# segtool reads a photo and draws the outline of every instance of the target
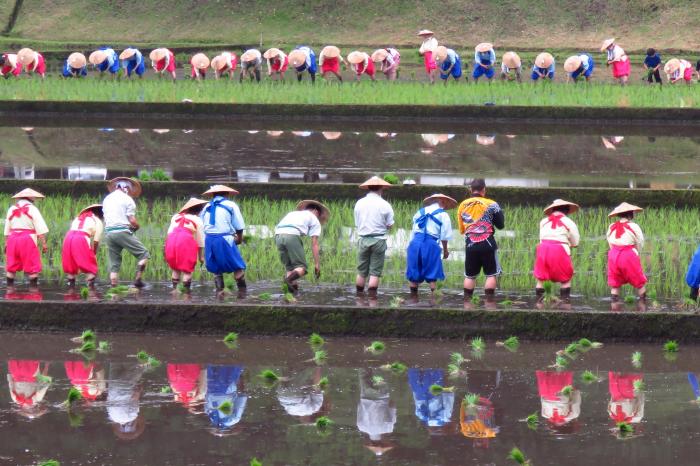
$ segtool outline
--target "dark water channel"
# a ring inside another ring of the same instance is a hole
[[[519,446],[534,465],[696,465],[700,428],[696,389],[691,382],[700,362],[699,347],[683,346],[674,361],[664,357],[659,346],[617,344],[582,352],[558,373],[549,367],[561,345],[522,342],[514,353],[488,340],[482,354],[472,353],[467,342],[385,340],[386,352],[377,356],[363,351],[370,341],[347,338],[327,340],[328,361],[320,366],[309,360],[314,354],[304,339],[278,338],[241,338],[235,349],[229,349],[214,337],[152,337],[98,334],[112,344],[112,351],[88,361],[71,351],[70,335],[14,334],[2,334],[0,349],[5,358],[0,365],[9,382],[0,392],[0,463],[27,465],[52,457],[64,464],[203,465],[229,464],[246,465],[255,456],[265,465],[497,465],[514,464],[505,458],[512,447]],[[461,374],[451,378],[446,371],[451,352],[460,352],[468,359]],[[163,363],[158,367],[144,368],[133,355],[143,349]],[[87,394],[69,410],[62,404],[71,385]],[[289,379],[267,387],[257,375],[265,368]],[[395,360],[407,364],[408,370],[397,375],[379,368]],[[614,426],[618,419],[627,419],[635,431],[623,436]],[[335,423],[320,434],[313,422],[324,415]],[[591,370],[602,379],[586,385],[580,378],[583,370]],[[475,406],[459,407],[467,392],[480,395]],[[629,358],[634,351],[643,352],[643,367],[633,367]],[[575,389],[565,402],[557,394],[564,382]],[[454,389],[435,396],[427,388],[433,383]],[[522,419],[537,412],[540,424],[531,429]],[[329,378],[325,391],[315,386],[322,377]],[[631,380],[642,380],[645,386],[630,390]],[[217,409],[227,400],[233,406],[230,412]],[[37,381],[37,371],[51,378]]]
[[[623,130],[615,130],[615,134],[601,134],[600,130],[583,131],[575,134],[540,134],[543,130],[535,127],[512,135],[504,128],[475,132],[466,128],[460,132],[447,134],[407,132],[384,133],[347,131],[340,127],[333,131],[303,131],[208,129],[139,129],[136,121],[133,128],[99,128],[61,127],[57,127],[0,127],[0,178],[23,178],[102,179],[120,175],[135,175],[144,170],[162,169],[176,180],[210,180],[272,182],[358,182],[375,173],[396,173],[403,182],[409,180],[420,184],[463,185],[475,176],[485,176],[489,185],[545,187],[691,188],[695,186],[700,172],[700,139],[680,136],[625,134]]]

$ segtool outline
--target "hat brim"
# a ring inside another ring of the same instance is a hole
[[[201,194],[207,196],[212,196],[216,194],[231,194],[236,195],[240,194],[238,190],[225,186],[213,186],[208,190]]]
[[[376,178],[371,178],[358,186],[362,189],[367,189],[370,187],[393,187],[394,185],[378,177]]]
[[[301,211],[307,209],[308,206],[313,205],[320,207],[321,213],[319,219],[320,223],[326,223],[330,216],[330,211],[325,205],[318,201],[314,200],[301,200],[297,205],[297,210]]]
[[[636,206],[633,206],[619,210],[615,209],[607,216],[610,218],[618,216],[621,214],[628,213],[638,213],[643,211],[643,208],[641,208]]]
[[[130,58],[135,55],[136,51],[135,49],[130,48],[123,50],[119,56],[120,60],[125,60]]]
[[[545,215],[550,214],[555,208],[560,207],[569,206],[569,214],[572,214],[580,210],[580,206],[572,202],[565,201],[560,203],[554,203],[546,207],[543,211]]]
[[[349,63],[353,64],[357,64],[361,63],[365,60],[366,56],[361,52],[357,51],[353,51],[348,55],[347,60]]]
[[[418,36],[427,36],[434,35],[434,32],[429,30],[422,30],[417,33]]]
[[[327,46],[322,49],[321,54],[322,55],[329,58],[335,58],[340,57],[341,53],[339,48],[335,46]]]
[[[30,188],[26,188],[12,196],[13,199],[41,199],[46,197],[43,194]]]
[[[480,43],[475,47],[475,51],[481,53],[487,52],[494,48],[492,43]]]
[[[114,192],[117,188],[117,184],[121,181],[127,182],[131,184],[130,196],[133,198],[139,198],[142,192],[142,187],[140,182],[134,178],[126,177],[116,177],[108,182],[108,188],[109,192]]]
[[[82,209],[79,213],[79,215],[85,212],[95,210],[100,210],[98,211],[102,212],[102,204],[92,204]]]
[[[181,214],[195,207],[202,206],[208,203],[208,201],[194,198],[189,200],[181,207],[181,209],[177,212]]]
[[[426,206],[438,201],[444,201],[448,203],[443,209],[449,210],[454,208],[459,204],[455,199],[445,195],[431,195],[423,200],[423,205]]]

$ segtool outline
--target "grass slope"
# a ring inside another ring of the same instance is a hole
[[[14,40],[49,40],[69,42],[108,41],[143,43],[212,42],[258,44],[261,38],[265,47],[278,43],[333,43],[366,45],[418,43],[416,30],[425,27],[435,30],[440,40],[450,44],[470,46],[484,40],[494,41],[497,46],[595,48],[605,36],[616,35],[629,50],[655,45],[660,48],[700,49],[696,20],[700,12],[700,2],[693,0],[585,0],[445,0],[441,1],[349,0],[301,2],[297,1],[231,0],[155,0],[151,1],[119,0],[24,0],[14,28],[9,35]],[[6,0],[0,8],[0,20],[8,17],[14,0]]]

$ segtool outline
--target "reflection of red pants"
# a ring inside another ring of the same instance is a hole
[[[97,274],[98,267],[94,251],[91,248],[87,239],[87,233],[79,230],[69,230],[64,240],[62,252],[62,263],[64,273],[71,275],[76,275],[81,272],[93,274]]]
[[[573,381],[573,372],[569,371],[558,372],[552,371],[536,371],[536,376],[539,396],[547,400],[554,401],[559,400],[561,390],[566,386],[572,385]]]
[[[631,247],[613,247],[609,250],[608,257],[608,285],[613,288],[618,288],[623,285],[630,284],[635,288],[642,288],[647,282],[647,278],[644,273],[641,264],[640,258],[635,248]]]
[[[41,272],[42,268],[41,258],[38,248],[31,235],[30,231],[12,231],[6,242],[6,271],[12,273],[22,271],[27,274],[36,274]]]
[[[544,240],[538,245],[536,251],[536,258],[534,268],[534,275],[537,280],[544,281],[550,281],[558,283],[565,283],[571,280],[574,272],[571,259],[564,247],[561,243],[554,241],[548,241]]]
[[[634,383],[637,380],[642,380],[642,374],[623,374],[610,371],[609,374],[609,390],[612,401],[618,401],[635,398]]]

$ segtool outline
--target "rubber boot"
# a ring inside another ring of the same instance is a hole
[[[179,284],[179,279],[172,278],[171,281],[173,289],[177,289]]]
[[[371,298],[376,299],[377,297],[378,288],[376,287],[369,287],[368,290],[368,297]]]
[[[690,289],[690,293],[689,298],[695,301],[699,300],[698,299],[699,293],[699,288],[695,287]]]
[[[410,293],[411,297],[417,297],[418,293],[418,287],[410,287]]]
[[[219,274],[215,275],[214,280],[214,281],[217,294],[218,293],[223,293],[224,289],[224,279],[223,275]]]
[[[189,293],[191,290],[191,286],[192,282],[191,280],[187,280],[182,282],[184,288],[187,293]]]
[[[237,289],[238,289],[237,293],[237,297],[240,299],[245,298],[247,294],[247,285],[245,280],[245,276],[244,275],[237,279],[236,278]]]
[[[486,289],[484,290],[485,296],[485,301],[488,303],[493,303],[495,300],[495,289]]]
[[[298,286],[296,286],[294,282],[300,278],[300,274],[296,271],[294,271],[284,278],[284,282],[287,286],[289,292],[295,295],[298,291]]]
[[[38,285],[38,278],[32,278],[30,279],[29,280],[29,286],[32,287],[37,287]]]
[[[562,302],[566,304],[570,304],[571,288],[569,287],[565,288],[561,288],[560,291],[560,297]]]
[[[473,296],[474,291],[475,290],[471,289],[464,288],[463,291],[464,299],[467,300],[471,300],[471,299]]]
[[[137,271],[135,279],[133,283],[133,286],[137,288],[143,288],[145,285],[142,279],[142,276],[146,266],[145,264],[141,264],[137,266]]]
[[[356,285],[356,294],[359,295],[363,294],[364,292],[364,286],[361,287],[361,286]]]
[[[8,287],[10,286],[14,286],[15,280],[14,278],[6,277],[6,283]]]
[[[68,279],[67,283],[69,289],[75,289],[76,285],[76,279],[74,278],[72,279]]]
[[[94,291],[95,289],[95,278],[92,279],[88,280],[87,281],[87,285],[90,290]]]
[[[544,300],[545,293],[545,289],[536,287],[535,290],[536,302],[538,303],[542,303]]]

